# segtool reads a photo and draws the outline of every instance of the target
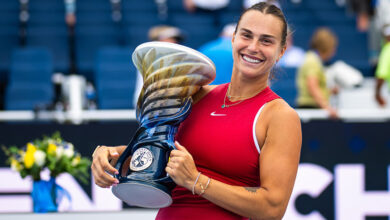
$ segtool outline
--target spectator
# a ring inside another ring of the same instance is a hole
[[[382,85],[384,84],[384,81],[387,81],[388,85],[390,85],[390,22],[388,26],[387,24],[383,29],[383,34],[385,38],[386,42],[380,53],[378,64],[376,71],[376,75],[377,81],[376,79],[375,97],[378,104],[382,107],[386,106],[386,102],[384,98],[382,97],[381,92]]]
[[[75,40],[75,35],[76,15],[76,0],[64,0],[65,8],[65,21],[68,27],[68,35],[70,63],[69,62],[70,68],[69,73],[74,75],[77,71],[76,61]]]
[[[364,32],[364,31],[368,31],[370,24],[370,19],[373,17],[374,13],[374,5],[372,0],[347,0],[347,5],[352,12],[356,14],[356,26],[358,30]]]
[[[288,28],[288,32],[286,44],[286,50],[284,56],[279,60],[278,65],[278,66],[283,67],[294,68],[298,68],[302,63],[304,59],[305,53],[305,51],[301,48],[293,44],[293,33],[290,28]]]
[[[76,21],[76,0],[64,0],[65,6],[65,20],[67,25],[73,27],[75,25]]]
[[[301,108],[321,108],[327,110],[331,118],[337,118],[338,116],[337,112],[329,103],[329,99],[331,91],[328,90],[326,80],[323,63],[331,59],[335,55],[337,44],[337,37],[327,28],[318,28],[312,37],[310,43],[310,50],[306,53],[304,61],[302,65],[298,70],[297,80],[298,92],[297,105]],[[336,93],[338,89],[335,89],[331,92]]]
[[[158,41],[174,43],[180,43],[184,40],[184,35],[181,30],[175,27],[166,25],[159,25],[151,28],[148,33],[148,37],[150,41]]]
[[[378,60],[379,53],[381,50],[382,35],[381,31],[384,25],[390,22],[390,0],[347,0],[348,6],[356,15],[356,21],[358,30],[363,32],[368,30],[368,37],[369,45],[368,43],[369,57],[369,61],[373,69],[375,70]]]
[[[151,28],[150,29],[148,33],[148,39],[151,41],[158,41],[174,43],[180,44],[184,39],[185,37],[181,30],[178,28],[172,26],[164,25],[158,25]],[[137,78],[136,86],[133,99],[134,101],[134,106],[136,106],[137,105],[138,97],[141,91],[143,84],[143,78],[141,74],[137,72],[137,75],[136,80]]]
[[[234,34],[234,31],[236,27],[236,24],[226,24],[219,38],[203,45],[199,50],[201,52],[211,59],[214,63],[216,67],[216,78],[212,83],[213,85],[226,83],[230,81],[233,64],[232,49],[232,38]]]
[[[385,26],[389,24],[390,24],[390,0],[377,0],[375,11],[376,23],[376,28],[380,30],[381,34],[384,32],[382,32],[384,27]]]

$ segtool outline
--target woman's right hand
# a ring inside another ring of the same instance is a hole
[[[113,185],[120,183],[117,179],[113,177],[114,174],[118,174],[118,170],[113,167],[118,159],[121,152],[119,147],[99,146],[92,155],[93,159],[91,167],[93,177],[94,177],[95,184],[103,188],[108,188]]]

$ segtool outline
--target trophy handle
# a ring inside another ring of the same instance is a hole
[[[123,177],[121,176],[123,164],[126,160],[130,154],[132,154],[133,147],[130,146],[135,146],[135,144],[140,134],[141,134],[147,129],[144,127],[139,127],[136,132],[129,144],[127,146],[125,150],[121,155],[118,160],[115,166],[116,169],[118,170],[119,174],[115,174],[114,177],[119,180]]]
[[[118,174],[116,174],[113,176],[119,180],[128,178],[126,177],[132,173],[126,173],[126,176],[122,175],[122,170],[125,169],[129,169],[129,167],[125,166],[125,162],[129,157],[133,155],[134,151],[143,146],[148,145],[152,145],[159,148],[164,149],[168,152],[168,156],[171,150],[176,149],[176,148],[173,142],[173,136],[169,137],[169,139],[167,140],[161,141],[160,139],[156,138],[150,138],[146,140],[139,140],[141,136],[147,129],[148,128],[143,127],[139,127],[141,128],[138,128],[134,136],[130,142],[127,147],[118,160],[116,166],[115,164],[115,168],[118,170]],[[154,179],[154,181],[159,182],[170,182],[172,181],[170,177],[166,176],[158,179]]]

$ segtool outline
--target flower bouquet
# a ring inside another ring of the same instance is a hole
[[[64,196],[70,197],[68,193],[60,186],[55,183],[55,178],[62,173],[68,173],[75,177],[84,183],[88,183],[90,161],[88,158],[82,157],[79,153],[75,152],[73,144],[63,140],[58,131],[50,137],[45,136],[41,139],[37,139],[32,142],[27,143],[22,149],[15,146],[9,147],[10,148],[3,147],[3,150],[8,157],[7,163],[9,163],[12,170],[19,172],[22,178],[30,175],[33,180],[33,189],[31,193],[33,201],[34,212],[57,212],[58,205]],[[50,181],[41,180],[41,171],[47,168],[50,172]]]

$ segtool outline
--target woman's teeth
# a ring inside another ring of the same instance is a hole
[[[245,61],[252,63],[260,63],[261,61],[257,59],[253,59],[248,57],[244,55],[242,56]]]

